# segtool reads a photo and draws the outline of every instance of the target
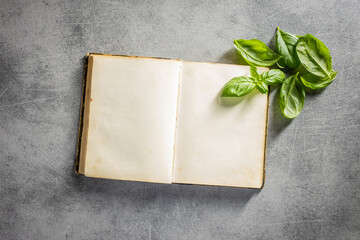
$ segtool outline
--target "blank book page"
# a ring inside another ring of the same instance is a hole
[[[261,94],[256,88],[250,95],[240,98],[220,99],[219,94],[224,84],[232,78],[238,76],[249,76],[250,70],[248,66],[191,62],[183,62],[182,77],[180,81],[180,89],[177,121],[173,175],[172,182],[179,183],[230,186],[240,187],[259,188],[263,185],[264,160],[267,110],[267,103],[268,99],[266,94]],[[268,70],[265,68],[258,68],[260,72]]]

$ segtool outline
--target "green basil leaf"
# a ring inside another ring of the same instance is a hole
[[[333,70],[332,70],[330,74],[330,78],[327,77],[323,78],[317,76],[311,73],[306,74],[301,76],[300,78],[302,82],[305,86],[310,88],[313,89],[318,89],[323,88],[331,84],[335,78],[337,74],[337,72]]]
[[[277,69],[272,69],[266,72],[261,73],[260,77],[261,81],[263,81],[268,85],[281,83],[284,81],[285,77],[285,75],[281,70]]]
[[[296,51],[296,44],[298,40],[298,36],[283,31],[278,27],[277,26],[276,38],[275,36],[276,46],[276,52],[282,56],[278,63],[278,66],[283,67],[283,66],[287,66],[291,68],[295,68],[299,66],[300,62],[297,56]]]
[[[281,57],[275,53],[268,47],[267,47],[265,43],[259,40],[255,39],[248,40],[242,39],[237,39],[239,40],[234,40],[234,45],[237,50],[239,53],[249,65],[254,66],[261,66],[265,67],[274,65]]]
[[[261,79],[260,78],[259,74],[256,67],[252,66],[250,66],[250,76],[256,79],[257,80]]]
[[[238,77],[232,78],[229,82],[224,85],[221,95],[221,97],[240,97],[245,95],[249,93],[256,87],[256,83],[254,78],[250,77],[240,76]]]
[[[294,118],[299,115],[304,105],[305,95],[305,91],[303,86],[299,79],[297,78],[298,72],[297,74],[290,77],[286,79],[285,80],[282,85],[280,91],[280,107],[284,115],[288,118]]]
[[[264,94],[268,94],[269,90],[268,91],[268,86],[265,82],[261,81],[259,81],[258,83],[257,81],[256,87],[260,92]]]
[[[331,78],[332,63],[332,59],[329,51],[327,47],[321,41],[310,34],[300,37],[296,46],[296,51],[301,63],[307,71],[317,76],[324,78],[326,77]]]

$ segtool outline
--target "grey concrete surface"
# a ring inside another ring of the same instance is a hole
[[[0,0],[0,239],[228,239],[360,239],[360,103],[359,62],[360,56],[359,33],[360,1],[111,1],[48,1],[36,1]],[[264,189],[258,190],[201,186],[167,185],[93,179],[74,175],[74,163],[81,94],[83,56],[88,52],[95,52],[176,58],[194,61],[237,63],[238,58],[231,45],[234,38],[257,38],[271,44],[276,26],[299,35],[311,33],[321,39],[332,52],[334,69],[340,71],[335,82],[323,91],[308,94],[302,114],[291,122],[280,115],[277,99],[278,90],[273,87],[271,95],[269,132],[266,168],[266,181]]]

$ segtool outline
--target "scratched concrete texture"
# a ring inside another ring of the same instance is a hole
[[[48,0],[38,1],[0,0],[0,239],[206,239],[360,239],[360,90],[358,65],[360,65],[359,21],[360,1],[164,1],[74,1]],[[324,90],[308,93],[303,111],[297,118],[291,121],[281,115],[277,98],[279,93],[276,87],[271,89],[270,113],[265,188],[258,190],[203,186],[170,185],[93,179],[75,175],[74,168],[84,57],[87,52],[94,52],[175,58],[184,60],[229,63],[236,63],[240,61],[232,45],[233,38],[257,38],[272,46],[276,26],[299,35],[310,33],[321,39],[330,49],[333,59],[333,68],[339,71],[336,81]]]

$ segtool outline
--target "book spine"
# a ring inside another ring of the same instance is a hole
[[[85,107],[85,106],[86,84],[88,68],[88,60],[90,55],[89,53],[85,56],[84,61],[85,61],[84,68],[83,79],[81,104],[80,108],[80,112],[79,125],[78,132],[77,147],[76,151],[75,168],[75,173],[78,174],[79,174],[79,169],[80,163],[79,165],[80,160],[81,144],[83,128],[84,111]]]

